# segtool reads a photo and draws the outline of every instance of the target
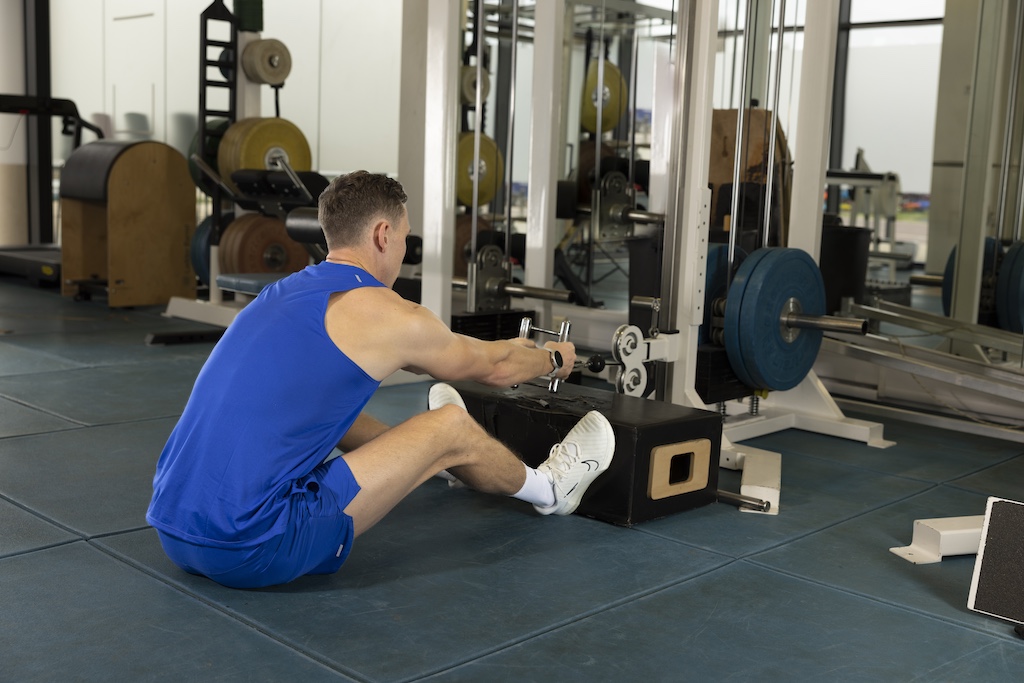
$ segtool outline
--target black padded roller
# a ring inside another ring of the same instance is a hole
[[[287,215],[285,223],[287,233],[294,240],[300,243],[320,246],[326,251],[327,245],[326,240],[318,219],[318,209],[311,207],[301,207],[293,210]],[[409,234],[407,238],[407,250],[403,263],[415,265],[422,262],[423,252],[423,239],[419,236]]]
[[[117,158],[129,147],[139,142],[112,141],[102,140],[78,147],[68,158],[62,171],[59,192],[61,198],[105,202],[107,198],[107,183],[110,172]]]

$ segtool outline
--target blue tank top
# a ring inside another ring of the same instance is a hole
[[[179,539],[207,546],[241,548],[255,545],[284,531],[289,497],[293,484],[319,466],[343,437],[380,384],[340,351],[326,332],[324,320],[330,294],[368,286],[385,286],[364,271],[352,266],[322,262],[272,284],[241,311],[212,352],[198,376],[188,402],[159,459],[147,521],[161,531]]]

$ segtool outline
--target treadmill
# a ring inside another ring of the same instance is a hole
[[[61,279],[61,248],[54,244],[0,247],[0,273],[25,277],[33,286],[59,286]],[[100,139],[104,137],[100,128],[82,119],[74,102],[66,99],[20,95],[10,95],[0,94],[0,113],[53,117],[62,116],[62,134],[73,136],[73,148],[77,149],[81,145],[83,129],[88,129]]]

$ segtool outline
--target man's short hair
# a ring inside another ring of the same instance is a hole
[[[320,196],[318,202],[318,218],[325,235],[329,249],[354,246],[360,242],[367,230],[377,221],[383,219],[396,226],[404,215],[404,205],[408,198],[399,182],[383,174],[375,174],[361,170],[339,176],[333,180]]]

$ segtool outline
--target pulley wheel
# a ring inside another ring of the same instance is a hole
[[[224,135],[230,125],[230,121],[226,119],[213,119],[207,122],[207,132],[204,147],[203,161],[219,174],[218,165],[218,150]],[[192,154],[198,154],[199,146],[199,131],[197,130],[190,144],[188,156],[188,165],[190,174],[195,184],[207,195],[212,194],[213,181],[206,177],[192,159]]]
[[[820,349],[822,334],[820,330],[786,328],[781,322],[784,313],[792,312],[813,316],[825,315],[825,294],[823,281],[819,268],[810,256],[801,250],[782,248],[767,248],[754,251],[738,269],[728,293],[724,326],[727,355],[734,372],[747,385],[755,389],[788,390],[800,383],[811,369]]]
[[[626,111],[627,101],[627,86],[621,72],[613,63],[604,60],[603,95],[600,132],[610,131],[616,126]],[[599,62],[592,59],[587,69],[582,99],[580,120],[583,128],[592,133],[598,133],[597,117]]]
[[[998,272],[996,290],[996,303],[998,323],[1000,328],[1011,332],[1018,333],[1024,332],[1024,242],[1018,241],[1013,243],[1004,257]]]
[[[303,246],[288,236],[284,222],[278,219],[257,214],[248,214],[231,223],[221,246],[222,266],[232,269],[223,272],[250,273],[292,273],[303,269],[309,262],[309,255]]]
[[[955,272],[957,248],[955,246],[951,251],[946,263],[941,290],[941,297],[944,314],[950,316]],[[1001,248],[998,240],[993,237],[986,237],[983,249],[983,271],[982,276],[983,280],[991,277],[996,266],[996,257]],[[995,323],[983,308],[979,306],[978,324],[986,324]]]
[[[486,135],[481,134],[480,138],[479,177],[476,207],[487,204],[493,200],[503,180],[503,158],[494,140]],[[464,205],[473,207],[473,189],[475,133],[467,132],[462,134],[458,142],[456,166],[457,198]]]
[[[461,71],[460,86],[460,91],[462,103],[466,105],[475,105],[476,100],[477,78],[477,70],[475,66],[463,66]],[[490,90],[490,83],[489,74],[485,69],[481,71],[481,101],[486,101]]]
[[[255,83],[264,84],[275,86],[282,85],[290,73],[292,65],[292,60],[289,50],[281,41],[274,39],[262,39],[248,43],[242,53],[242,67],[249,80]]]
[[[310,171],[312,162],[310,148],[306,138],[294,123],[282,118],[247,118],[239,121],[230,126],[225,133],[218,150],[218,168],[222,177],[229,180],[233,172],[242,169],[254,169],[263,170],[272,169],[272,158],[279,153],[296,172]]]

